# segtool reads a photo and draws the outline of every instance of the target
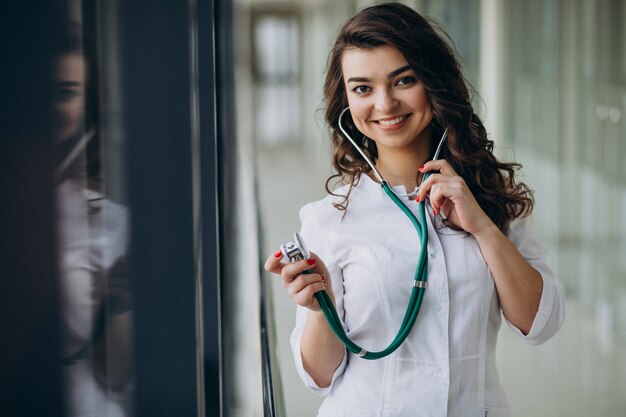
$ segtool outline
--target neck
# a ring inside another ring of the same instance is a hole
[[[428,161],[430,154],[430,141],[428,137],[426,140],[420,140],[415,142],[417,145],[411,148],[390,148],[378,147],[378,158],[376,164],[377,169],[385,180],[392,186],[403,185],[408,192],[413,191],[417,185],[418,173],[418,168]]]

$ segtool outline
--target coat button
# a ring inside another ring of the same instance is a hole
[[[434,308],[436,312],[440,312],[441,311],[441,307],[438,303]]]
[[[433,259],[434,257],[435,259],[435,252],[431,250],[429,250],[428,253],[429,258]]]

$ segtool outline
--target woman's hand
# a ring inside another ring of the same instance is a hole
[[[311,251],[309,259],[291,263],[281,262],[282,256],[281,251],[277,251],[266,260],[264,267],[266,271],[276,274],[281,276],[283,288],[287,289],[288,294],[292,297],[296,304],[316,312],[321,310],[320,306],[314,295],[317,292],[326,289],[331,299],[334,302],[328,271],[323,262]],[[311,272],[307,274],[303,272],[308,270]]]
[[[304,369],[320,388],[330,386],[334,373],[340,365],[346,353],[345,347],[329,326],[314,295],[321,290],[326,289],[333,303],[335,302],[332,292],[329,273],[325,265],[317,255],[311,252],[309,260],[304,260],[293,263],[281,262],[282,253],[278,250],[265,261],[265,270],[281,276],[283,286],[298,305],[309,309],[300,342],[300,352]],[[308,275],[302,272],[309,270]]]
[[[452,224],[463,229],[475,237],[485,260],[489,266],[497,291],[503,313],[506,319],[525,334],[529,333],[539,307],[542,293],[543,283],[540,273],[531,266],[522,256],[518,250],[491,220],[481,208],[464,181],[445,160],[428,161],[420,170],[423,174],[438,169],[440,173],[431,174],[422,185],[417,195],[418,201],[423,201],[428,193],[435,214],[442,212]]]
[[[431,171],[440,171],[431,175],[422,184],[416,197],[418,202],[424,201],[428,194],[430,198],[430,203],[436,215],[440,213],[452,224],[474,235],[496,226],[482,209],[469,189],[463,178],[458,175],[446,160],[441,159],[427,162],[418,170],[425,174]]]

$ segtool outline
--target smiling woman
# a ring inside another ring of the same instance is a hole
[[[407,178],[398,178],[393,171],[400,166],[388,167],[383,165],[386,153],[395,154],[414,168],[416,155],[428,155],[427,149],[429,145],[430,131],[429,127],[433,117],[431,106],[425,87],[399,50],[391,46],[383,46],[372,49],[349,48],[345,51],[342,61],[342,70],[346,81],[347,99],[355,126],[368,138],[376,143],[379,163],[377,167],[383,176],[395,182],[405,182],[411,190],[418,184],[414,174]],[[425,159],[418,165],[423,165]]]
[[[378,416],[475,415],[510,416],[507,401],[496,367],[495,352],[497,335],[503,316],[514,333],[531,345],[545,342],[557,332],[563,321],[563,294],[546,262],[545,250],[527,229],[527,218],[533,209],[532,191],[515,180],[518,164],[499,161],[493,154],[493,144],[471,104],[469,91],[455,54],[439,31],[415,11],[401,4],[389,3],[362,9],[342,27],[330,55],[324,91],[327,123],[330,127],[335,174],[327,181],[328,197],[304,206],[300,212],[302,237],[310,251],[310,258],[291,263],[283,262],[280,251],[268,257],[265,269],[280,276],[282,284],[297,306],[296,326],[290,339],[297,370],[305,385],[325,399],[317,416],[371,417]],[[414,306],[413,288],[425,289],[425,280],[411,281],[415,269],[428,275],[428,283],[418,320],[403,340],[393,336],[414,318],[405,313]],[[405,341],[389,356],[367,354],[387,347],[392,339]],[[420,241],[402,212],[419,219]],[[331,300],[337,310],[330,319],[324,315]],[[328,182],[339,177],[341,185],[330,191]],[[410,196],[401,194],[419,185],[418,191]],[[436,159],[441,141],[441,159]]]

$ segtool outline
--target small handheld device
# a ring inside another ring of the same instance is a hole
[[[288,242],[280,246],[280,249],[284,257],[293,263],[301,260],[305,260],[310,258],[310,253],[305,246],[299,234],[296,232],[294,235],[294,242]]]

